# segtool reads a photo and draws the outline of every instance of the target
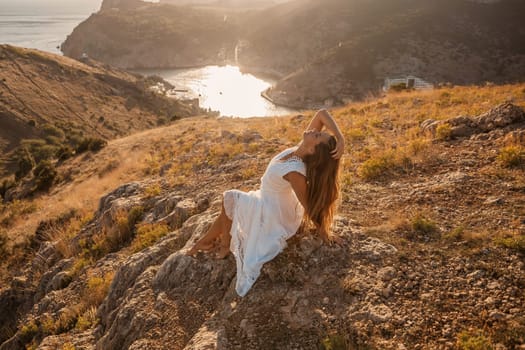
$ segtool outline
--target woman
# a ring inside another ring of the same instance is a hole
[[[237,272],[236,291],[241,296],[245,295],[258,277],[263,264],[278,255],[286,246],[286,240],[296,233],[303,219],[314,224],[318,233],[326,243],[336,239],[329,235],[339,191],[338,183],[339,160],[344,151],[344,139],[338,126],[330,114],[324,109],[317,112],[303,134],[303,139],[298,146],[285,150],[272,159],[261,180],[261,188],[256,191],[244,192],[236,190],[229,190],[224,193],[221,213],[206,233],[186,254],[193,256],[199,251],[213,251],[218,240],[217,258],[225,258],[231,250],[236,258]],[[323,132],[323,127],[332,133]]]

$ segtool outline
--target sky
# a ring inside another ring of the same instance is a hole
[[[26,14],[30,13],[36,15],[41,14],[43,15],[49,13],[88,14],[99,10],[102,0],[0,0],[0,15],[11,14],[19,12]]]

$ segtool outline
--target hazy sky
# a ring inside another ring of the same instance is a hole
[[[34,14],[38,14],[42,12],[55,12],[87,14],[98,11],[102,0],[0,0],[0,14],[3,14],[17,12],[31,12]]]

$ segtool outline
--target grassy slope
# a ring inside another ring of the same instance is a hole
[[[462,258],[467,257],[476,262],[486,249],[492,253],[481,260],[494,264],[489,268],[494,273],[504,273],[505,267],[497,262],[510,253],[498,248],[498,238],[523,238],[523,190],[525,183],[523,168],[505,168],[496,158],[505,143],[501,139],[482,141],[437,141],[420,132],[419,123],[429,118],[444,119],[460,115],[477,115],[504,101],[513,100],[515,104],[525,108],[525,84],[513,85],[478,87],[459,87],[423,92],[390,94],[380,99],[351,104],[332,111],[346,137],[348,146],[342,173],[342,199],[339,213],[369,235],[378,237],[396,246],[407,261],[418,260],[422,265],[437,255]],[[175,188],[183,194],[190,196],[205,188],[218,194],[231,187],[247,190],[256,187],[269,159],[282,148],[296,144],[312,112],[308,112],[303,119],[295,117],[239,119],[188,118],[168,127],[151,130],[113,141],[101,152],[68,160],[60,168],[61,174],[70,174],[72,180],[57,185],[50,194],[31,200],[3,206],[0,212],[1,229],[9,236],[9,248],[16,241],[18,246],[9,258],[2,262],[2,282],[6,281],[30,252],[24,249],[23,240],[32,235],[39,221],[57,216],[73,208],[88,218],[95,209],[99,198],[105,193],[123,183],[136,180],[150,180],[153,193]],[[378,177],[364,176],[367,164],[384,156],[388,158],[389,166],[378,166],[382,174]],[[472,323],[475,328],[485,328],[486,333],[496,339],[508,336],[505,330],[492,327],[481,319]],[[458,172],[466,175],[469,180],[457,183],[444,181]],[[503,198],[496,207],[486,201],[492,198]],[[161,168],[168,163],[170,168],[160,176]],[[428,232],[419,229],[426,224],[433,228]],[[249,137],[254,132],[260,133],[261,139]],[[395,302],[402,303],[409,300],[403,297]],[[517,244],[512,249],[524,249]]]
[[[2,77],[0,84],[0,149],[4,155],[17,147],[22,139],[46,138],[45,125],[51,125],[63,131],[68,138],[73,136],[111,139],[156,126],[169,120],[174,116],[183,117],[194,113],[190,105],[173,99],[167,99],[147,90],[149,83],[132,74],[91,61],[89,65],[65,57],[30,49],[25,49],[2,44],[0,48],[0,60],[2,67]]]

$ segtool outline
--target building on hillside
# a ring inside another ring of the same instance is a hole
[[[435,85],[415,76],[410,75],[406,76],[390,78],[385,78],[383,89],[384,91],[388,91],[391,87],[396,86],[405,86],[403,88],[420,90],[425,89],[433,89]]]

